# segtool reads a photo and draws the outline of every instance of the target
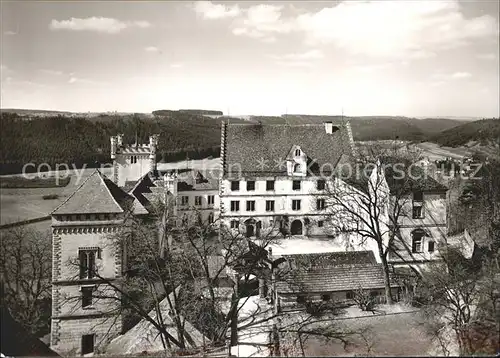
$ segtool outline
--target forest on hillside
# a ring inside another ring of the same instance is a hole
[[[496,143],[498,146],[500,143],[500,118],[492,118],[490,119],[486,119],[465,123],[461,125],[441,132],[432,137],[428,140],[444,146],[454,147],[458,146],[465,145],[471,142],[477,142],[478,144],[485,145]]]
[[[26,119],[15,114],[3,113],[1,119],[2,130],[0,136],[0,174],[19,173],[26,163],[33,163],[37,166],[45,162],[53,168],[59,163],[66,163],[80,169],[84,164],[90,167],[110,162],[110,136],[123,133],[125,143],[134,143],[137,137],[139,143],[148,143],[150,134],[160,134],[158,156],[158,161],[170,161],[181,160],[187,157],[194,159],[219,155],[220,139],[220,121],[188,113],[179,113],[167,119],[161,117],[146,119],[135,116],[104,116],[90,120],[83,118],[71,118],[60,116]]]
[[[198,159],[220,155],[220,124],[222,120],[228,121],[229,117],[211,118],[205,115],[218,115],[222,112],[206,110],[182,110],[178,111],[160,110],[153,112],[153,117],[144,114],[116,115],[104,114],[90,118],[57,115],[42,117],[21,116],[15,113],[3,112],[1,116],[0,153],[0,174],[20,173],[26,163],[40,164],[45,162],[53,168],[58,163],[63,163],[80,168],[85,165],[91,167],[110,162],[110,136],[123,132],[125,142],[132,144],[137,138],[139,143],[147,143],[151,134],[160,134],[158,154],[158,161],[168,162],[182,160],[187,158]],[[473,139],[482,140],[500,137],[500,121],[492,119],[467,123],[449,119],[418,119],[403,117],[357,117],[289,115],[280,117],[264,116],[254,116],[249,122],[267,124],[276,123],[294,124],[315,123],[348,119],[351,123],[354,140],[358,141],[395,139],[417,141],[433,140],[439,144],[451,146],[464,144]],[[249,123],[246,119],[230,118],[231,122]]]

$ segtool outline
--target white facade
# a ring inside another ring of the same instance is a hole
[[[85,263],[93,263],[99,276],[111,280],[121,277],[123,259],[122,254],[113,243],[112,238],[122,225],[122,219],[120,215],[112,214],[100,215],[56,215],[52,216],[53,242],[52,309],[51,332],[51,348],[60,353],[72,355],[79,355],[86,353],[85,349],[97,351],[108,343],[111,338],[121,333],[122,321],[109,316],[109,312],[116,310],[119,306],[119,299],[112,299],[94,298],[101,296],[111,297],[115,294],[111,287],[102,283],[98,277],[90,272],[81,272],[82,262],[80,256],[84,253],[92,256],[91,260]],[[90,297],[85,299],[86,291]]]
[[[127,182],[135,182],[152,170],[156,169],[156,153],[158,141],[158,135],[150,136],[148,144],[123,145],[123,135],[120,134],[111,138],[111,159],[113,159],[113,181],[120,187],[124,187]]]

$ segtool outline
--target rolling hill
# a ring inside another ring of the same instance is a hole
[[[443,146],[455,147],[465,145],[472,145],[477,144],[481,145],[500,144],[500,119],[496,118],[491,119],[484,119],[472,122],[468,122],[452,128],[443,131],[430,137],[429,141],[437,143]]]
[[[1,118],[2,130],[0,134],[0,173],[5,174],[19,172],[25,163],[48,163],[52,166],[56,163],[76,164],[78,168],[84,165],[109,162],[109,136],[124,132],[126,142],[133,143],[137,137],[140,142],[147,142],[149,134],[160,133],[159,146],[159,160],[167,161],[185,159],[188,155],[192,160],[212,156],[218,156],[220,148],[220,122],[225,121],[244,123],[286,123],[291,124],[318,123],[343,120],[341,116],[288,115],[284,116],[250,116],[243,118],[219,116],[220,112],[206,110],[156,111],[151,114],[142,113],[130,114],[102,113],[90,118],[76,113],[49,112],[39,116],[31,114],[41,112],[34,110],[16,110],[12,113],[3,109]],[[367,117],[344,117],[351,122],[354,139],[358,141],[393,139],[416,141],[433,140],[445,145],[466,143],[474,139],[475,133],[479,132],[479,137],[490,138],[498,134],[498,120],[467,122],[442,118],[430,118],[420,119],[404,117],[376,116]],[[492,131],[491,126],[497,129]]]
[[[333,121],[350,120],[354,139],[359,141],[372,140],[384,140],[397,138],[401,140],[425,140],[428,136],[462,124],[459,120],[430,118],[420,119],[406,117],[382,116],[347,117],[337,116],[303,115],[294,114],[292,115],[283,115],[279,117],[265,116],[254,116],[250,119],[264,123],[286,123],[291,124],[314,123],[322,123],[326,121]]]

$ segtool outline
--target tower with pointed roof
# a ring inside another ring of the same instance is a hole
[[[62,353],[84,354],[96,351],[109,340],[121,332],[122,326],[121,317],[116,314],[119,303],[118,299],[105,299],[101,297],[115,294],[110,286],[102,283],[103,279],[107,282],[115,280],[121,276],[124,262],[123,252],[113,239],[125,220],[127,215],[134,207],[134,198],[125,192],[96,169],[52,214],[53,256],[52,295],[51,348]]]
[[[156,156],[159,135],[153,135],[149,137],[149,143],[144,144],[140,144],[136,141],[133,145],[126,145],[123,141],[123,134],[119,134],[111,137],[111,158],[113,161],[113,180],[119,187],[123,187],[130,183],[135,183],[147,173],[156,169]]]

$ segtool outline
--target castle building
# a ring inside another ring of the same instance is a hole
[[[148,144],[124,145],[122,135],[111,137],[111,157],[113,161],[113,173],[110,179],[97,170],[84,181],[71,196],[52,212],[53,248],[53,273],[51,347],[56,351],[83,354],[97,352],[111,339],[122,332],[121,316],[116,313],[120,303],[108,284],[121,276],[126,264],[125,250],[113,245],[113,238],[130,214],[158,220],[159,252],[169,243],[162,230],[166,215],[176,218],[179,226],[195,220],[211,223],[220,219],[220,224],[256,243],[268,237],[281,237],[280,244],[271,246],[273,255],[292,263],[302,272],[296,255],[311,255],[312,260],[324,256],[326,261],[313,272],[303,276],[303,287],[312,287],[316,296],[341,297],[351,294],[353,282],[369,282],[373,291],[380,292],[380,260],[375,240],[363,240],[356,232],[341,234],[335,232],[331,223],[337,214],[327,211],[327,183],[341,165],[354,163],[354,144],[349,122],[290,125],[236,124],[223,123],[221,130],[221,170],[180,169],[161,171],[156,160],[158,135],[150,136]],[[411,183],[405,195],[406,214],[399,223],[400,245],[388,258],[393,266],[420,265],[439,259],[438,243],[446,239],[446,188],[428,176]],[[366,275],[355,279],[343,279],[344,284],[336,285],[330,281],[342,279],[322,275],[325,268],[339,275],[353,275],[347,265],[363,268]],[[154,204],[158,202],[174,204],[164,213],[157,217]],[[383,187],[390,196],[393,192],[394,182],[388,173],[384,172],[386,182]],[[93,301],[92,297],[99,290],[106,291],[108,299]],[[287,283],[275,295],[293,295]],[[351,257],[339,267],[334,258]],[[310,280],[323,280],[321,288]],[[343,180],[346,189],[354,184]],[[390,200],[384,210],[390,212]],[[344,256],[342,252],[359,252]]]
[[[172,202],[171,211],[165,215],[178,219],[179,225],[188,220],[201,220],[214,223],[218,216],[218,171],[181,170],[160,172],[156,168],[156,148],[158,136],[151,136],[149,145],[123,145],[122,136],[111,137],[111,156],[113,160],[113,174],[109,179],[98,170],[94,171],[63,203],[52,212],[53,248],[51,346],[57,352],[73,355],[83,355],[101,351],[112,338],[122,333],[122,318],[119,312],[120,302],[109,284],[103,282],[112,282],[120,277],[126,266],[126,251],[119,247],[114,240],[128,216],[133,215],[146,218],[153,217],[158,221],[159,250],[163,250],[168,243],[161,230],[164,217],[155,212],[155,205],[159,202],[163,203]],[[101,292],[109,298],[102,298]]]
[[[399,200],[402,214],[398,219],[399,233],[399,240],[395,240],[395,250],[389,253],[389,261],[396,267],[411,266],[420,271],[427,263],[441,259],[438,248],[442,244],[447,243],[447,194],[448,188],[438,182],[430,176],[426,176],[424,171],[418,170],[418,174],[409,178],[408,188],[392,200]],[[389,188],[394,191],[394,184],[389,180]]]
[[[281,232],[289,237],[278,248],[274,248],[275,254],[280,250],[283,254],[331,251],[343,251],[353,243],[348,240],[334,239],[330,226],[325,204],[326,182],[334,173],[339,163],[353,163],[354,145],[349,122],[335,123],[328,122],[321,124],[287,125],[235,124],[223,124],[221,136],[221,157],[222,175],[220,187],[220,214],[222,222],[233,231],[242,233],[247,237],[257,239],[272,236],[274,232]]]
[[[101,173],[97,169],[61,205],[52,212],[53,252],[51,342],[51,346],[55,351],[82,355],[94,352],[107,343],[108,337],[121,333],[122,321],[108,314],[119,306],[119,297],[113,297],[114,292],[109,285],[103,284],[103,280],[110,282],[121,276],[124,262],[123,253],[113,242],[112,238],[122,225],[134,199]],[[101,296],[101,293],[110,299],[100,299],[96,301],[93,297]]]
[[[153,135],[149,137],[149,144],[143,144],[125,145],[123,142],[123,134],[119,134],[116,136],[111,136],[111,158],[113,161],[113,180],[119,187],[123,187],[128,183],[134,183],[147,173],[156,170],[156,154],[158,142],[158,135]]]

